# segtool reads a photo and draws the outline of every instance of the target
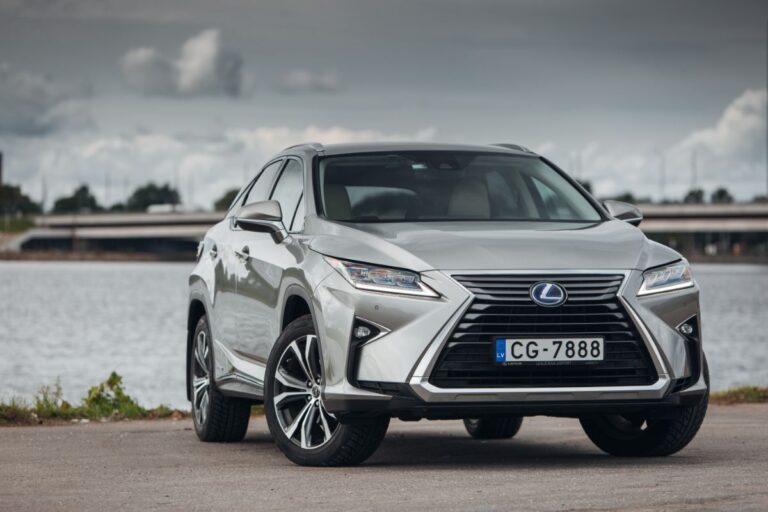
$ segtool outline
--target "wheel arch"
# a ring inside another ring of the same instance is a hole
[[[284,296],[280,319],[280,332],[284,331],[287,326],[293,321],[307,314],[310,314],[317,330],[317,320],[312,303],[308,293],[300,285],[292,284],[286,290]]]

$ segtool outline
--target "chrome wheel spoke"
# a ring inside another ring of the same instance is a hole
[[[313,360],[312,353],[312,348],[315,343],[317,339],[316,336],[308,336],[306,340],[304,355],[304,359],[306,371],[311,382],[315,384],[320,383],[314,373],[312,364]]]
[[[195,340],[193,352],[194,360],[192,363],[192,407],[195,419],[198,425],[202,426],[205,422],[207,415],[207,411],[209,404],[209,394],[210,382],[208,362],[209,357],[209,345],[206,331],[202,330],[198,334]]]
[[[307,391],[297,391],[293,392],[287,391],[281,393],[274,398],[274,402],[276,406],[278,406],[286,401],[296,400],[300,398],[304,398],[311,397],[311,394]]]
[[[301,446],[306,449],[311,447],[312,433],[312,429],[314,425],[318,408],[316,403],[312,402],[309,410],[306,414],[302,422],[301,433]]]
[[[201,331],[197,337],[195,351],[195,356],[197,363],[199,367],[204,373],[208,373],[207,363],[208,349],[207,337],[205,331]]]
[[[287,437],[291,439],[302,422],[304,417],[307,413],[313,406],[311,401],[304,406],[294,419],[292,423],[288,427],[284,428],[284,432]]]
[[[303,382],[291,376],[284,373],[279,368],[276,372],[276,380],[285,386],[290,388],[299,389],[303,390],[308,393],[309,389],[305,382]]]
[[[324,436],[324,442],[331,440],[332,432],[329,426],[328,420],[329,418],[327,417],[328,413],[325,410],[324,406],[321,405],[319,408],[319,414]]]
[[[290,344],[291,349],[294,353],[298,363],[302,370],[308,382],[314,382],[305,360],[305,355],[301,351],[296,341],[295,341]],[[309,341],[306,342],[309,343]]]

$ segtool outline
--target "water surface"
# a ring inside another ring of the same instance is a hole
[[[191,265],[187,263],[40,262],[0,262],[0,398],[21,397],[29,400],[40,386],[59,379],[69,400],[79,400],[90,386],[105,379],[112,369],[123,375],[127,391],[147,407],[162,404],[185,408],[184,375],[186,303],[187,297],[186,284]],[[695,265],[694,273],[702,288],[703,334],[711,369],[714,390],[744,384],[768,385],[768,345],[763,326],[768,308],[768,266],[744,265]]]

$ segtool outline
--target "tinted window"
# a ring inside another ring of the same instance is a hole
[[[295,160],[289,160],[279,178],[271,195],[271,199],[279,202],[282,210],[284,225],[290,226],[297,206],[303,191],[303,169],[301,163]]]
[[[601,220],[601,216],[586,197],[555,169],[538,157],[494,153],[451,151],[406,151],[402,152],[332,156],[320,160],[318,171],[322,209],[328,219],[355,222],[449,221],[472,220],[546,220],[594,222]]]
[[[278,160],[265,167],[248,193],[245,200],[242,204],[245,205],[266,200],[274,178],[282,163],[282,160]]]

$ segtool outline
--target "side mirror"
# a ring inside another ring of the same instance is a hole
[[[635,226],[639,226],[643,218],[642,212],[635,206],[631,204],[619,201],[611,200],[605,200],[603,205],[612,217],[626,222]]]
[[[243,206],[236,214],[234,220],[234,224],[244,230],[255,232],[266,232],[271,234],[273,239],[277,243],[282,242],[287,236],[286,230],[282,222],[282,213],[280,205],[277,201],[270,200],[258,202]]]

